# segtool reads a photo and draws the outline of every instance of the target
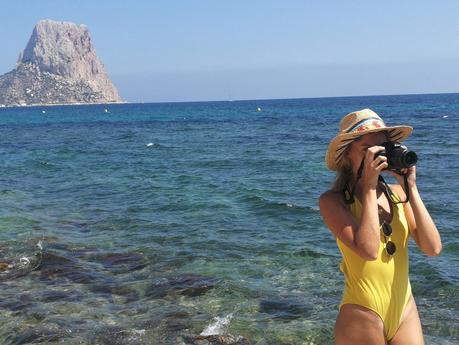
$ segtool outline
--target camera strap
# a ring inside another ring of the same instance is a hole
[[[391,190],[389,186],[381,174],[379,177],[379,181],[383,183],[385,190],[386,196],[395,204],[403,203],[407,203],[409,200],[409,192],[407,176],[406,174],[398,174],[403,176],[404,178],[404,190],[406,195],[406,199],[404,201],[395,199],[395,193]]]
[[[357,173],[357,177],[353,187],[351,189],[350,187],[348,183],[347,183],[345,188],[343,192],[344,193],[344,197],[346,204],[350,204],[354,203],[354,196],[355,188],[359,179],[361,178],[362,173],[364,165],[364,159],[363,159],[360,165]]]

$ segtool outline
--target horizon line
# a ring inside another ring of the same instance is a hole
[[[262,101],[271,101],[294,100],[305,100],[322,99],[345,98],[372,97],[410,96],[426,95],[452,95],[459,94],[459,92],[441,92],[437,93],[428,92],[424,93],[388,94],[366,95],[356,95],[334,96],[301,97],[273,98],[264,98],[224,100],[193,100],[185,101],[187,100],[175,101],[148,101],[144,102],[140,101],[133,101],[133,102],[124,100],[121,102],[106,102],[84,103],[58,103],[38,104],[22,105],[0,106],[0,109],[2,109],[44,107],[69,106],[80,106],[103,105],[108,106],[112,105],[141,104],[165,104],[178,103],[176,104],[185,103],[208,103],[217,102],[224,103],[239,102]]]
[[[291,100],[314,99],[341,98],[373,97],[405,96],[428,95],[450,95],[459,94],[459,90],[458,92],[433,92],[417,93],[387,94],[379,94],[357,95],[326,96],[308,97],[296,97],[274,98],[253,98],[235,99],[227,100],[229,99],[209,100],[191,100],[169,101],[125,101],[122,103],[112,103],[115,104],[153,104],[176,103],[196,103],[219,102],[233,102],[256,101],[281,100]]]

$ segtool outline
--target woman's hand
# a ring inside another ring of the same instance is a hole
[[[389,170],[388,171],[391,175],[395,177],[399,184],[404,187],[404,176],[408,177],[407,178],[408,183],[408,187],[415,187],[416,185],[416,166],[411,166],[413,167],[401,169],[401,174],[398,173],[393,171]]]
[[[364,166],[362,172],[362,182],[363,186],[369,189],[376,189],[378,183],[378,179],[381,171],[388,168],[387,157],[383,155],[380,155],[375,158],[375,154],[385,149],[381,146],[374,146],[367,149],[364,160]]]

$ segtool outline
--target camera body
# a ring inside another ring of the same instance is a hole
[[[376,153],[375,158],[379,156],[386,156],[388,164],[388,169],[398,172],[402,169],[411,167],[415,165],[417,161],[417,156],[415,152],[410,150],[405,146],[398,142],[394,142],[388,141],[381,144],[385,149]]]

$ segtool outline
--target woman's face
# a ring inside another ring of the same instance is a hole
[[[347,155],[350,162],[352,166],[352,169],[355,173],[358,169],[362,161],[365,156],[367,149],[374,146],[379,146],[388,140],[387,132],[381,131],[382,132],[369,133],[362,136],[352,142],[348,151]]]

